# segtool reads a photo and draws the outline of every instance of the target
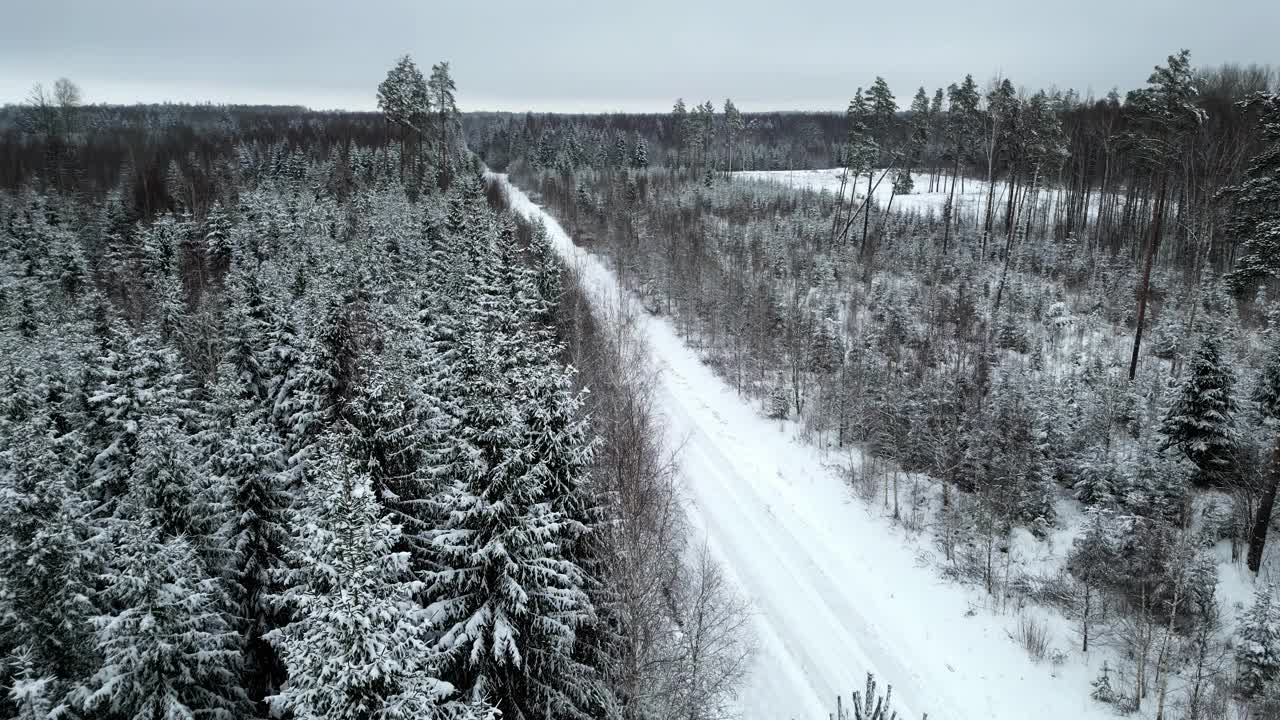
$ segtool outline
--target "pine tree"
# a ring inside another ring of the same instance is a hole
[[[976,84],[971,75],[967,75],[960,85],[951,84],[948,88],[947,97],[949,106],[945,121],[945,130],[954,164],[948,198],[944,207],[944,222],[943,253],[946,254],[952,225],[955,193],[959,178],[961,165],[972,152],[979,128],[978,106],[980,99]]]
[[[439,153],[438,161],[438,171],[443,179],[452,179],[453,172],[449,160],[452,149],[451,140],[451,131],[458,124],[457,115],[458,111],[455,99],[456,86],[450,72],[449,62],[441,62],[434,65],[427,85],[435,111]]]
[[[894,128],[895,119],[898,109],[896,100],[885,80],[878,75],[867,92],[867,101],[869,105],[869,124],[871,132],[881,150],[886,151],[890,147]],[[889,159],[883,156],[879,162],[884,163]]]
[[[692,150],[689,146],[691,138],[689,112],[683,98],[678,98],[673,106],[671,114],[672,132],[676,145],[676,160],[675,164],[677,168],[691,161]]]
[[[867,197],[871,199],[874,189],[874,171],[876,167],[886,167],[896,164],[898,157],[892,148],[897,103],[885,80],[878,75],[867,93],[868,114],[867,119],[869,133],[877,148],[877,153],[872,166],[867,172]],[[863,249],[867,247],[870,219],[870,207],[863,211]],[[899,178],[895,177],[893,187],[896,188]]]
[[[872,117],[872,108],[861,88],[858,88],[850,102],[846,112],[846,137],[840,151],[843,170],[838,200],[844,197],[845,187],[854,188],[863,173],[873,176],[876,160],[880,151],[871,127]],[[845,240],[854,220],[854,213],[851,202],[848,219],[843,212],[836,212],[833,217],[832,238],[833,242]],[[871,184],[869,179],[867,200],[860,208],[863,213],[869,212]]]
[[[725,120],[727,147],[728,153],[726,169],[730,172],[734,172],[734,152],[735,142],[745,128],[745,123],[741,113],[730,99],[726,98],[723,109]]]
[[[291,524],[296,543],[291,562],[299,569],[295,584],[282,598],[293,610],[293,621],[268,635],[289,670],[289,681],[272,702],[280,711],[287,710],[306,720],[405,720],[478,717],[486,714],[478,707],[450,701],[454,688],[434,676],[437,658],[429,640],[433,618],[414,601],[421,585],[410,578],[408,554],[396,550],[401,530],[380,510],[369,480],[346,455],[340,438],[327,436],[312,485]]]
[[[1162,448],[1177,447],[1200,470],[1196,480],[1201,484],[1211,484],[1230,471],[1235,441],[1233,418],[1236,406],[1233,394],[1234,375],[1222,351],[1220,333],[1211,329],[1205,333],[1189,365],[1172,404],[1161,425],[1161,431],[1165,438]]]
[[[417,134],[425,131],[425,119],[430,111],[431,100],[426,81],[421,71],[409,55],[404,55],[399,58],[394,66],[389,70],[385,79],[379,84],[377,92],[377,104],[387,121],[411,129]]]
[[[1183,140],[1204,120],[1204,112],[1196,102],[1197,90],[1188,50],[1169,56],[1167,66],[1157,66],[1148,80],[1149,87],[1129,92],[1124,109],[1133,116],[1132,128],[1124,138],[1131,152],[1149,172],[1157,189],[1154,196],[1149,240],[1146,244],[1142,272],[1138,288],[1138,305],[1129,373],[1130,381],[1135,377],[1145,323],[1152,266],[1160,245],[1162,225],[1169,193],[1170,168],[1183,150]]]

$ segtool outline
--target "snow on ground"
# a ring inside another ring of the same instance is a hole
[[[1060,667],[1033,663],[1022,648],[1009,638],[1018,618],[970,611],[986,602],[977,591],[942,581],[932,569],[919,565],[914,551],[886,521],[868,512],[833,469],[824,464],[820,450],[796,441],[785,425],[765,420],[695,356],[666,320],[645,315],[641,326],[661,372],[661,401],[666,413],[668,441],[677,448],[692,518],[725,571],[753,603],[759,650],[755,670],[739,700],[744,719],[821,720],[834,710],[835,698],[860,688],[866,671],[894,686],[894,703],[904,720],[927,714],[940,719],[1046,720],[1112,717],[1109,709],[1088,699],[1089,681],[1097,673],[1076,657]],[[509,187],[514,211],[543,221],[561,253],[581,270],[588,294],[606,302],[620,294],[618,280],[601,261],[575,246],[559,224],[514,186]],[[1072,639],[1055,636],[1050,644],[1065,648]]]
[[[839,191],[843,170],[839,168],[815,170],[753,171],[734,172],[735,177],[751,180],[781,183],[792,187],[835,193]],[[892,209],[898,210],[940,214],[948,196],[947,192],[927,192],[930,177],[928,173],[912,173],[914,189],[911,194],[894,196]],[[976,214],[980,208],[985,208],[987,183],[966,178],[962,193],[960,186],[956,188],[955,205],[958,214],[968,216]],[[877,185],[873,182],[874,191],[873,196],[877,205],[882,208],[888,203],[892,190],[892,172]],[[867,190],[867,176],[860,176],[855,183],[851,181],[844,191],[847,198],[851,193],[858,199],[865,198]],[[996,204],[1002,202],[1005,183],[999,183],[996,190]],[[884,171],[878,169],[875,176],[878,180]]]
[[[1101,318],[1064,307],[1065,328],[1056,334],[1044,346],[1046,366],[1058,373],[1077,355],[1101,358],[1123,364],[1127,362],[1132,333]],[[1210,550],[1218,569],[1217,598],[1223,610],[1224,632],[1229,635],[1251,604],[1257,583],[1280,582],[1280,543],[1270,543],[1266,548],[1262,570],[1256,582],[1241,560],[1232,560],[1229,541],[1221,541]],[[1081,529],[1082,508],[1078,503],[1064,498],[1057,504],[1058,522],[1043,541],[1022,530],[1015,531],[1012,562],[1014,571],[1034,575],[1052,574],[1063,567],[1073,539]],[[842,169],[753,171],[735,172],[735,176],[746,180],[779,184],[789,187],[835,194],[839,189]],[[927,193],[929,174],[913,173],[914,190],[911,195],[895,195],[891,211],[941,214],[947,198],[946,192]],[[988,183],[968,177],[956,190],[957,217],[976,218],[985,208]],[[1071,624],[1058,613],[1046,611],[1039,616],[1062,640],[1062,650],[1071,643]],[[877,204],[883,208],[891,193],[890,176],[886,177],[873,193]],[[1003,212],[1007,182],[997,181],[994,200],[997,213]],[[1052,208],[1057,199],[1053,191],[1041,193],[1039,213]],[[866,196],[866,180],[863,176],[854,192],[858,199]],[[1091,212],[1096,213],[1100,195],[1096,190],[1091,197]],[[1161,363],[1160,373],[1167,372],[1166,363],[1149,357],[1145,362]],[[1101,664],[1102,656],[1091,658],[1094,668]],[[1028,285],[1035,285],[1036,279],[1028,277]]]
[[[733,173],[735,177],[749,180],[779,183],[793,187],[834,194],[839,191],[843,170],[838,168],[815,170],[741,171]],[[927,193],[931,175],[927,173],[912,173],[914,190],[908,195],[894,194],[890,210],[940,215],[949,195],[947,182],[940,182],[941,191]],[[954,204],[956,217],[966,219],[978,217],[980,212],[985,213],[988,185],[986,181],[963,177],[956,189]],[[894,172],[891,171],[880,180],[884,170],[877,170],[875,176],[879,183],[872,182],[874,201],[882,210],[890,200]],[[1007,202],[1008,182],[996,181],[993,202],[997,218],[1003,211]],[[865,175],[846,187],[845,196],[852,194],[859,199],[866,197],[868,181]],[[1056,200],[1056,192],[1042,190],[1037,197],[1038,213],[1051,208]],[[1096,212],[1098,197],[1096,191],[1091,199],[1091,213]]]

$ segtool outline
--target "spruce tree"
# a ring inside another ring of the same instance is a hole
[[[1259,584],[1255,590],[1253,603],[1239,625],[1236,656],[1237,668],[1237,682],[1241,693],[1248,697],[1255,697],[1275,678],[1280,670],[1280,610],[1275,606],[1274,589],[1268,585]]]
[[[1272,441],[1272,455],[1263,486],[1250,536],[1247,564],[1250,570],[1256,573],[1260,570],[1263,552],[1268,534],[1277,493],[1280,488],[1280,432],[1274,427],[1280,419],[1280,335],[1274,326],[1268,330],[1270,345],[1262,373],[1254,390],[1254,400],[1263,425],[1268,427],[1274,434]]]
[[[219,534],[229,554],[227,569],[229,584],[227,594],[240,632],[243,651],[243,686],[250,702],[258,704],[279,688],[285,677],[284,670],[274,650],[264,638],[267,633],[283,624],[283,615],[271,598],[283,589],[280,584],[286,571],[285,550],[289,538],[287,526],[290,498],[285,489],[283,449],[265,418],[257,410],[242,408],[236,414],[233,426],[223,431],[217,461],[219,474],[216,479],[225,497],[227,522]]]
[[[91,497],[99,504],[98,513],[108,515],[114,512],[119,498],[129,489],[141,451],[139,437],[145,418],[164,418],[166,422],[177,422],[188,417],[189,407],[181,388],[182,378],[177,355],[152,334],[146,333],[131,339],[115,334],[107,354],[101,358],[96,373],[101,379],[89,398],[90,412],[86,434],[91,461],[85,480]]]
[[[244,716],[246,705],[239,684],[240,661],[239,638],[220,609],[219,591],[191,544],[183,537],[167,537],[146,517],[116,522],[116,553],[104,593],[112,609],[92,620],[102,665],[75,694],[77,705],[87,712],[100,712],[132,720],[207,717],[216,720],[236,720]]]
[[[14,677],[8,691],[8,698],[16,713],[9,716],[12,720],[54,720],[62,714],[54,711],[62,709],[58,696],[60,692],[59,684],[53,676],[39,674],[27,648],[19,648],[12,658],[6,658],[14,668]]]
[[[210,523],[215,517],[207,503],[213,498],[203,495],[199,471],[190,441],[177,425],[176,418],[165,415],[147,415],[140,423],[138,441],[138,457],[134,465],[134,473],[128,493],[132,502],[130,506],[134,511],[145,511],[149,522],[165,537],[186,538],[202,554],[209,550]]]
[[[642,170],[647,168],[649,164],[647,144],[644,138],[637,132],[634,136],[630,159],[630,164],[632,168]]]
[[[447,446],[435,455],[439,474],[451,480],[435,501],[447,522],[429,533],[431,558],[437,570],[426,574],[428,610],[441,624],[437,646],[444,657],[445,676],[476,699],[487,698],[507,717],[585,717],[596,704],[594,671],[572,657],[576,629],[595,615],[584,590],[583,570],[565,555],[574,538],[573,521],[551,507],[547,476],[552,471],[535,456],[509,374],[517,370],[504,355],[520,343],[513,337],[505,343],[494,342],[484,333],[470,333],[463,344],[459,378],[470,390],[462,405],[462,422],[446,440]]]
[[[271,387],[270,346],[270,328],[271,312],[266,295],[256,272],[244,271],[238,267],[233,270],[228,286],[229,308],[225,322],[226,343],[218,373],[220,378],[230,376],[235,379],[244,399],[262,403],[269,397]]]
[[[1280,270],[1280,93],[1264,94],[1260,93],[1241,103],[1244,108],[1258,112],[1263,148],[1252,160],[1245,172],[1245,182],[1225,189],[1222,193],[1234,202],[1235,212],[1230,215],[1229,228],[1238,237],[1244,238],[1241,254],[1228,279],[1234,289],[1242,295],[1268,276],[1275,276]]]
[[[549,343],[544,345],[546,354],[529,379],[521,381],[521,405],[524,409],[525,441],[531,458],[530,477],[541,485],[553,511],[560,514],[563,555],[581,569],[580,583],[589,605],[582,614],[582,623],[576,628],[573,661],[565,667],[576,672],[577,705],[593,717],[608,717],[616,710],[612,692],[602,679],[625,643],[618,626],[619,620],[608,612],[615,599],[605,580],[610,553],[608,532],[619,520],[611,497],[596,486],[589,472],[601,439],[594,435],[583,415],[584,395],[572,392],[572,370],[561,370],[555,366],[559,347]]]
[[[405,383],[394,369],[385,367],[381,358],[375,357],[366,361],[363,376],[344,412],[344,425],[349,436],[351,452],[361,471],[369,476],[377,499],[403,524],[412,524],[420,508],[427,499],[420,472],[425,441],[424,430],[428,423],[418,405],[421,401],[414,388]]]
[[[1235,442],[1233,420],[1236,404],[1233,395],[1234,375],[1222,350],[1220,333],[1211,328],[1206,332],[1188,366],[1185,375],[1161,426],[1161,432],[1165,438],[1161,449],[1177,447],[1198,469],[1197,481],[1203,485],[1213,484],[1230,472]]]
[[[529,252],[533,265],[534,282],[542,305],[537,318],[540,322],[550,323],[563,291],[561,277],[564,267],[563,262],[556,251],[544,225],[540,222],[534,226],[532,238],[529,243]]]
[[[421,585],[410,578],[408,554],[396,550],[401,530],[381,511],[368,478],[346,455],[342,440],[330,434],[325,439],[311,487],[291,522],[296,543],[290,557],[297,570],[294,585],[281,598],[292,608],[293,621],[268,635],[288,669],[289,680],[271,702],[280,710],[308,720],[405,720],[483,716],[480,706],[452,701],[453,687],[434,676],[438,658],[431,644],[432,618],[415,600]]]
[[[81,679],[94,669],[94,650],[88,619],[92,614],[96,575],[101,571],[102,551],[94,528],[88,523],[90,508],[75,486],[75,434],[59,435],[46,409],[42,408],[16,428],[0,458],[0,575],[4,578],[6,591],[0,605],[12,626],[11,641],[24,649],[34,677],[50,677],[64,691],[66,684]]]
[[[613,146],[608,158],[609,166],[617,168],[624,168],[628,166],[630,153],[627,145],[625,133],[619,131],[615,133]]]

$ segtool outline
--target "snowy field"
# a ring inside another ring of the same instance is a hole
[[[791,187],[835,194],[839,191],[843,170],[838,168],[815,170],[743,171],[732,173],[736,177],[748,180],[777,183]],[[926,173],[912,173],[914,189],[909,195],[893,195],[891,210],[896,211],[941,215],[949,194],[947,182],[941,182],[942,191],[928,193],[930,175]],[[964,178],[956,187],[954,204],[956,217],[963,220],[974,220],[985,212],[989,184],[983,180]],[[874,189],[873,198],[877,207],[883,209],[889,204],[892,191],[893,171],[880,180],[883,170],[877,170],[876,177],[879,183],[871,183]],[[996,181],[993,200],[996,216],[1000,218],[1008,199],[1008,182]],[[1057,199],[1057,193],[1042,188],[1037,199],[1037,213],[1052,209]],[[859,200],[867,195],[867,177],[862,176],[845,188],[845,197],[852,195]],[[1090,200],[1090,215],[1095,214],[1099,196],[1095,191]]]
[[[853,499],[846,484],[817,449],[794,440],[790,426],[766,420],[705,366],[664,319],[644,315],[641,327],[661,372],[661,401],[666,414],[668,441],[677,448],[692,519],[726,572],[753,604],[759,649],[756,666],[739,702],[744,717],[750,720],[821,720],[834,711],[836,697],[861,688],[866,671],[894,686],[894,704],[903,720],[913,720],[926,713],[941,720],[1059,720],[1113,717],[1110,709],[1089,699],[1089,683],[1103,657],[1091,663],[1073,654],[1063,665],[1035,664],[1012,638],[1017,615],[994,615],[980,609],[988,603],[978,591],[942,581],[933,569],[918,562],[915,549],[890,524]],[[575,246],[559,224],[516,187],[509,188],[514,210],[544,222],[561,253],[580,269],[588,293],[601,302],[612,302],[621,292],[618,281],[602,262]],[[1075,639],[1056,635],[1051,645],[1067,649]]]

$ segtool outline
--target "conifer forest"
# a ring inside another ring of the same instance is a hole
[[[912,720],[1141,718],[1199,720],[1280,718],[1280,223],[1280,69],[1263,64],[1199,63],[1195,52],[1172,48],[1128,67],[1147,81],[1103,92],[1023,85],[1016,76],[956,66],[942,86],[891,86],[894,58],[867,58],[838,81],[847,107],[764,109],[769,103],[680,97],[682,78],[668,75],[669,112],[541,112],[469,106],[462,65],[382,49],[381,71],[364,82],[367,109],[321,110],[290,104],[100,102],[90,81],[30,77],[0,113],[0,720]]]

